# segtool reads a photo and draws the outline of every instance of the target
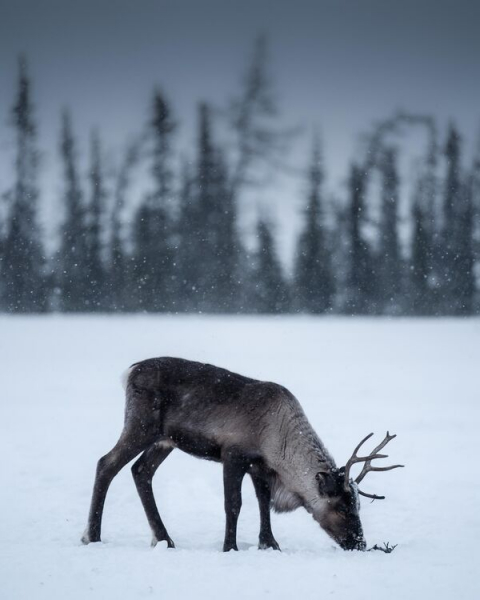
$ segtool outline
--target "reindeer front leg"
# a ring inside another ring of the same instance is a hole
[[[245,454],[238,450],[234,449],[228,449],[223,457],[223,465],[225,509],[226,515],[226,525],[223,551],[238,550],[236,541],[237,523],[242,503],[241,490],[242,481],[247,471],[249,462]]]
[[[266,549],[271,548],[276,550],[280,550],[280,548],[272,533],[270,515],[271,489],[270,483],[267,476],[260,472],[250,472],[259,505],[260,515],[260,524],[259,549]]]

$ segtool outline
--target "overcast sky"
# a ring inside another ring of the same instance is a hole
[[[0,0],[0,188],[8,180],[11,133],[7,125],[16,83],[16,58],[20,51],[27,54],[33,79],[41,148],[45,149],[44,178],[52,195],[52,166],[56,159],[60,108],[70,105],[84,149],[92,126],[98,124],[113,156],[128,135],[139,130],[144,123],[152,89],[158,84],[168,94],[181,125],[179,145],[188,150],[194,141],[193,128],[197,100],[206,99],[221,103],[236,91],[256,34],[267,31],[270,43],[271,68],[285,123],[317,126],[323,135],[325,160],[330,177],[328,184],[337,189],[357,148],[354,140],[374,122],[400,107],[414,112],[435,114],[444,124],[453,117],[471,145],[480,122],[480,2],[476,0],[254,0],[131,0]],[[298,182],[277,188],[278,206],[288,214],[295,207],[290,192]],[[298,139],[292,160],[302,164],[309,137]]]

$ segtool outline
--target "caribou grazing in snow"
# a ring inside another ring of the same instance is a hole
[[[337,468],[333,459],[308,421],[297,399],[281,385],[251,379],[211,365],[175,358],[146,359],[131,366],[125,375],[126,403],[124,428],[116,446],[98,462],[87,528],[82,539],[84,543],[100,541],[102,516],[105,499],[111,481],[128,462],[143,452],[132,468],[133,477],[153,534],[152,545],[165,540],[169,548],[175,547],[158,512],[152,489],[152,479],[158,467],[175,448],[198,457],[223,463],[226,524],[223,551],[237,550],[236,539],[237,522],[241,506],[241,487],[244,476],[248,473],[252,479],[260,510],[259,548],[280,548],[271,531],[270,508],[278,512],[292,511],[302,505],[329,535],[345,550],[366,550],[366,544],[359,515],[359,494],[376,499],[384,497],[362,492],[357,487],[368,472],[394,469],[403,466],[374,467],[371,460],[387,457],[379,453],[395,435],[388,435],[368,456],[357,456],[360,446],[374,434],[369,434],[359,443],[345,467]],[[351,467],[356,463],[363,463],[363,468],[354,482],[350,476]]]

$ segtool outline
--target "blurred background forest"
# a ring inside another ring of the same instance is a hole
[[[398,109],[365,123],[361,137],[352,140],[353,153],[335,190],[328,186],[327,146],[321,133],[324,114],[318,115],[318,125],[305,124],[300,116],[291,124],[281,116],[281,99],[270,66],[271,48],[268,35],[260,34],[252,44],[237,86],[226,101],[196,99],[196,112],[191,118],[194,141],[179,151],[182,116],[161,80],[153,90],[145,90],[145,106],[138,114],[137,133],[128,136],[112,155],[101,123],[87,131],[76,128],[75,110],[65,107],[58,115],[57,149],[48,159],[56,164],[55,183],[44,191],[41,176],[46,153],[42,148],[42,125],[37,113],[35,59],[26,52],[18,58],[14,93],[8,102],[3,94],[1,109],[10,131],[9,144],[3,144],[2,160],[9,175],[0,180],[0,311],[11,313],[69,312],[280,313],[403,315],[471,315],[480,312],[480,139],[466,152],[463,133],[452,119],[440,122],[434,113]],[[276,180],[294,179],[296,185],[286,184],[286,194],[294,196],[298,227],[293,228],[290,253],[284,251],[283,237],[278,235],[277,218],[282,203],[261,202],[253,212],[249,198],[259,198]],[[299,138],[308,148],[299,161],[294,154]],[[48,208],[53,189],[58,201],[54,210]],[[476,135],[468,130],[468,141]]]

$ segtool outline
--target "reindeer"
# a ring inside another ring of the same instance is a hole
[[[124,428],[115,447],[98,461],[87,528],[82,539],[83,543],[99,542],[101,537],[101,522],[105,499],[111,481],[126,464],[143,452],[132,468],[133,477],[153,535],[152,545],[165,540],[169,548],[175,548],[157,509],[152,488],[152,479],[157,469],[175,447],[197,457],[222,463],[226,519],[223,551],[237,550],[236,536],[237,524],[242,502],[241,487],[244,476],[250,474],[260,508],[259,548],[281,549],[271,531],[270,508],[278,512],[287,512],[303,506],[331,538],[345,550],[365,550],[366,544],[359,515],[359,494],[374,499],[381,499],[385,497],[361,492],[357,486],[370,471],[387,471],[404,465],[377,467],[371,465],[372,460],[387,457],[379,453],[395,436],[388,433],[385,438],[369,455],[361,457],[357,454],[361,447],[373,434],[369,434],[359,443],[345,467],[337,468],[333,459],[310,424],[297,399],[281,385],[251,379],[212,365],[166,357],[146,360],[133,364],[124,376],[126,399]],[[363,468],[355,481],[350,477],[352,465],[363,462]]]

